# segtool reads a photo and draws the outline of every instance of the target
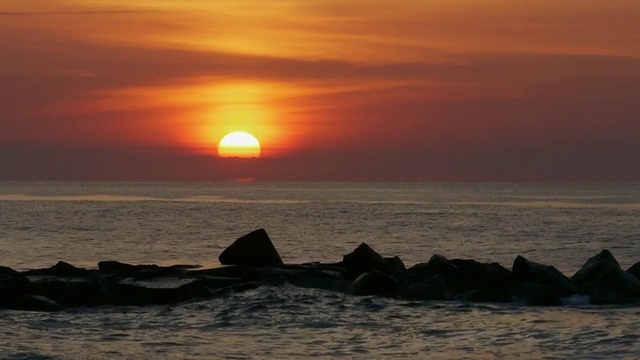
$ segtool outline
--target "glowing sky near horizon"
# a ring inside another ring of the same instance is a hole
[[[365,1],[229,0],[143,1],[0,0],[0,180],[26,179],[95,180],[220,180],[248,177],[264,180],[446,181],[640,181],[640,6],[637,0],[600,1],[586,0],[518,2],[502,0],[405,1]],[[247,131],[259,139],[262,149],[261,160],[240,163],[214,157],[219,139],[233,131]]]

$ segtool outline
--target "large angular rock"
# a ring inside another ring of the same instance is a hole
[[[580,285],[592,281],[596,281],[607,271],[611,269],[621,269],[619,263],[609,251],[605,249],[598,254],[588,259],[582,267],[570,278],[574,283]]]
[[[361,243],[353,252],[343,256],[342,266],[345,268],[347,277],[354,279],[364,273],[378,271],[389,274],[391,271],[389,265],[383,256],[379,254],[365,243]]]
[[[568,297],[578,293],[576,286],[567,277],[554,267],[541,264],[531,261],[521,256],[517,256],[513,264],[512,271],[516,282],[521,283],[532,282],[548,286],[556,293],[558,297]]]
[[[276,249],[272,243],[266,231],[261,228],[239,238],[222,252],[219,257],[220,264],[225,265],[257,266],[255,267],[279,265],[283,263]]]
[[[398,283],[396,279],[390,275],[379,271],[375,271],[361,274],[351,285],[348,290],[348,294],[363,296],[370,295],[374,295],[388,297],[395,297],[398,290]]]

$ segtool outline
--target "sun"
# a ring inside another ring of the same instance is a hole
[[[218,157],[258,158],[260,157],[261,149],[259,141],[252,135],[246,132],[241,131],[237,131],[228,134],[221,139],[218,146]]]

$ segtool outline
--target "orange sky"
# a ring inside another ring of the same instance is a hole
[[[0,0],[0,180],[26,179],[95,180],[223,180],[245,177],[270,180],[437,181],[640,181],[640,3],[636,0],[598,1],[407,0],[403,1],[195,0],[169,1],[77,0]],[[218,140],[231,131],[249,131],[263,143],[261,160],[216,159]]]

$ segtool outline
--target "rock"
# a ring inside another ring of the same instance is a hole
[[[20,300],[22,306],[24,306],[23,310],[38,311],[50,312],[63,310],[61,306],[56,302],[46,297],[38,295],[23,295]]]
[[[588,294],[591,298],[592,303],[601,305],[612,304],[623,304],[640,303],[640,280],[631,274],[615,267],[611,267],[603,272],[601,276],[595,281],[585,282],[582,287],[584,292]]]
[[[396,279],[390,275],[380,271],[374,271],[361,274],[355,279],[348,289],[349,294],[361,296],[374,295],[388,297],[395,297],[398,290],[398,283]]]
[[[103,275],[122,278],[126,277],[130,277],[138,279],[150,279],[156,277],[163,276],[182,275],[189,269],[199,268],[201,265],[174,265],[166,267],[162,267],[157,265],[135,265],[123,263],[116,261],[100,261],[98,264],[98,268]]]
[[[512,295],[513,290],[512,283],[508,282],[501,282],[485,281],[478,287],[470,291],[467,297],[467,301],[478,302],[485,302],[504,303],[513,302]]]
[[[640,262],[638,262],[630,267],[626,272],[634,276],[639,279],[640,279]]]
[[[204,287],[187,284],[176,288],[151,288],[115,282],[105,279],[101,279],[100,286],[102,290],[108,298],[110,303],[118,305],[136,306],[153,305],[162,305],[178,303],[192,298],[212,294]]]
[[[279,265],[283,263],[276,249],[272,243],[266,231],[261,228],[239,238],[222,252],[219,257],[220,263],[224,265],[261,266],[270,266]]]
[[[445,279],[445,275],[437,274],[431,277],[415,283],[405,284],[399,293],[398,297],[407,300],[450,300],[452,297],[448,288],[447,279]]]
[[[605,271],[602,275],[600,279],[602,283],[605,283],[610,285],[614,288],[620,293],[627,296],[640,299],[640,280],[634,276],[618,268],[610,268]]]
[[[378,271],[390,274],[390,269],[389,265],[383,256],[380,255],[365,243],[361,243],[353,252],[343,256],[342,266],[346,269],[346,277],[354,279],[364,273]]]
[[[522,256],[517,256],[514,262],[512,270],[515,281],[520,284],[522,283],[531,282],[549,286],[557,295],[557,297],[570,297],[578,292],[576,286],[567,277],[554,267],[540,264],[526,259]]]
[[[81,268],[78,268],[68,263],[60,260],[57,264],[49,268],[41,269],[31,270],[24,272],[24,275],[29,276],[44,276],[67,277],[82,277],[90,275],[96,271],[93,271]]]
[[[32,287],[31,281],[20,273],[10,268],[6,267],[0,267],[0,287],[4,292],[9,293],[15,295],[22,294],[31,293]]]
[[[596,281],[603,275],[603,273],[610,269],[621,269],[619,263],[609,251],[605,249],[596,255],[587,260],[581,268],[570,278],[574,283],[580,285],[587,282]]]
[[[496,263],[481,263],[475,260],[459,259],[448,260],[443,256],[436,254],[430,258],[429,262],[425,264],[419,264],[407,270],[404,280],[407,286],[423,281],[437,275],[441,275],[446,285],[448,293],[452,296],[465,296],[469,293],[482,287],[486,290],[503,288],[509,290],[513,284],[513,276],[511,271]],[[500,299],[504,298],[504,294],[501,295],[495,294],[495,298]]]
[[[406,273],[407,269],[404,263],[401,259],[400,257],[396,256],[392,257],[385,257],[384,259],[388,266],[391,275],[397,278],[401,278],[404,277],[405,273]]]
[[[444,276],[448,283],[456,282],[461,275],[458,268],[449,260],[443,256],[438,254],[434,254],[427,263],[422,263],[415,265],[406,271],[405,283],[417,283],[439,274]]]
[[[497,263],[483,263],[470,259],[454,259],[449,262],[456,267],[455,273],[457,276],[449,281],[455,281],[451,284],[452,290],[455,294],[461,295],[471,301],[486,302],[510,302],[511,298],[510,293],[514,284],[512,272],[504,267]]]
[[[483,263],[470,259],[454,259],[450,261],[457,269],[458,276],[456,286],[456,292],[461,293],[467,293],[482,288],[486,291],[492,289],[496,290],[500,289],[505,290],[509,290],[513,285],[513,275],[510,270],[497,263]],[[494,295],[499,298],[502,297],[497,294]]]
[[[351,282],[343,278],[325,275],[324,276],[310,275],[306,275],[291,279],[287,279],[289,283],[295,286],[305,288],[310,288],[330,291],[343,293],[347,292],[351,284]]]
[[[518,285],[513,289],[512,294],[513,301],[521,304],[533,306],[560,306],[561,304],[560,298],[557,293],[557,289],[549,285],[536,282],[525,282]]]
[[[46,279],[48,280],[36,281],[33,282],[33,293],[39,295],[49,298],[64,307],[95,306],[111,304],[110,300],[103,292],[97,280],[72,281],[54,280]]]

